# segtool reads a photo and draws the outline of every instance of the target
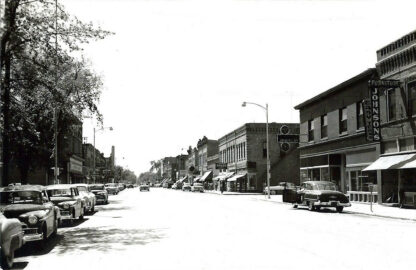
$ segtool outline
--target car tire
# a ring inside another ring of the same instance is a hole
[[[84,219],[85,209],[86,208],[81,208],[81,212],[79,218],[79,220],[83,220]]]
[[[91,208],[90,212],[93,213],[95,212],[95,203]]]
[[[51,236],[54,237],[57,235],[58,228],[59,224],[58,220],[55,215],[54,222],[54,226],[53,231]]]
[[[299,205],[295,204],[294,203],[293,208],[297,209],[295,208],[298,208],[298,206]]]
[[[308,204],[308,210],[310,211],[314,211],[315,210],[315,206],[314,206],[313,202],[309,201]]]
[[[10,253],[7,257],[4,253],[2,249],[1,254],[1,265],[3,269],[9,269],[13,267],[14,259],[14,250],[10,250]]]
[[[336,206],[336,210],[339,214],[340,213],[343,211],[343,206],[338,206],[337,208]]]

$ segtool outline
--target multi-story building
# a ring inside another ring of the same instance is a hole
[[[267,161],[266,123],[247,123],[222,137],[219,140],[219,162],[227,165],[227,172],[233,172],[235,175],[227,179],[227,190],[243,192],[248,191],[262,191],[266,185],[267,173],[266,175]],[[299,124],[269,123],[269,140],[271,185],[275,185],[281,182],[292,182],[298,185],[299,179],[299,156],[297,148],[299,142],[295,140],[282,146],[284,143],[279,142],[279,135],[294,135],[295,138],[299,133]]]
[[[188,173],[188,181],[191,183],[193,183],[193,179],[197,177],[200,173],[199,168],[199,157],[197,148],[192,148],[191,145],[187,151],[188,155],[186,162],[186,166]]]
[[[413,31],[385,46],[377,51],[377,62],[376,67],[382,83],[391,80],[399,84],[396,86],[389,87],[390,83],[383,87],[378,89],[379,100],[380,104],[381,132],[381,137],[380,158],[368,168],[366,170],[377,174],[380,179],[380,189],[382,201],[391,203],[402,202],[403,197],[409,197],[412,201],[416,193],[416,183],[415,181],[416,171],[416,57],[416,31]]]
[[[369,185],[377,184],[377,173],[361,171],[378,158],[380,150],[379,142],[367,141],[366,137],[363,101],[369,98],[368,81],[377,78],[376,69],[369,69],[354,77],[294,107],[300,112],[300,182],[311,180],[331,181],[337,184],[342,191],[350,193],[353,200],[361,200],[369,190]]]
[[[198,140],[197,147],[198,151],[199,163],[199,169],[200,177],[199,181],[204,182],[205,188],[208,189],[213,189],[214,186],[212,181],[214,173],[213,166],[208,167],[208,157],[212,157],[214,155],[218,155],[218,140],[210,140],[205,135],[202,139]]]
[[[165,179],[170,179],[171,182],[174,182],[178,179],[176,178],[177,166],[176,157],[166,157],[161,160],[161,169],[162,177]]]
[[[177,170],[177,179],[180,179],[188,175],[187,167],[186,166],[186,162],[188,158],[188,155],[181,154],[181,155],[176,156]]]

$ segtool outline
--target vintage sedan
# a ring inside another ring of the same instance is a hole
[[[7,187],[0,190],[1,207],[3,213],[6,218],[16,218],[20,220],[24,234],[24,242],[37,241],[41,241],[43,245],[49,237],[56,235],[60,217],[60,213],[59,208],[55,207],[48,197],[44,187],[32,185],[20,185],[22,186]]]
[[[108,193],[106,189],[105,188],[104,184],[90,184],[89,186],[89,190],[95,195],[97,204],[101,203],[103,204],[107,204],[109,203],[108,198]]]
[[[88,189],[88,185],[86,184],[75,184],[72,186],[75,186],[77,188],[80,195],[84,200],[85,202],[85,211],[91,213],[93,213],[95,210],[96,200],[96,196]]]
[[[117,195],[119,192],[118,184],[112,183],[107,183],[109,184],[105,184],[105,189],[107,190],[108,194]]]
[[[140,191],[150,191],[149,186],[147,185],[141,185],[140,187]]]
[[[345,206],[346,207],[352,206],[351,205],[347,196],[341,192],[337,191],[337,187],[334,183],[326,181],[309,181],[302,183],[299,190],[287,189],[284,194],[283,201],[292,203],[296,209],[299,206],[307,206],[310,211],[318,210],[324,207],[331,207],[335,208],[337,212],[342,212]]]
[[[85,211],[84,201],[80,195],[77,188],[71,185],[65,184],[60,184],[56,185],[51,185],[46,187],[47,193],[52,202],[60,209],[61,216],[61,220],[68,223],[72,224],[75,219],[83,219]]]
[[[7,219],[4,215],[0,213],[0,241],[1,265],[3,269],[9,268],[13,268],[14,258],[14,254],[15,250],[19,249],[24,243],[24,238],[23,240],[24,234],[21,223],[17,218],[13,218]]]
[[[294,189],[295,187],[296,186],[292,183],[288,182],[280,182],[278,185],[274,186],[270,186],[270,194],[273,195],[281,195],[283,194],[283,190],[288,189]],[[268,194],[268,187],[266,186],[263,191],[264,194]]]
[[[204,192],[203,184],[201,183],[193,183],[195,184],[191,187],[191,191],[194,192],[202,192],[200,193]]]
[[[184,183],[182,187],[182,191],[191,191],[191,185],[187,183]]]

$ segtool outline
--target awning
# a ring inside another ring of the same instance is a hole
[[[234,176],[226,180],[229,182],[236,181],[241,178],[245,177],[247,174],[248,173],[243,173],[245,174],[237,174]]]
[[[207,173],[206,171],[202,177],[201,177],[200,181],[202,182],[212,179],[212,171],[207,171]]]
[[[416,166],[415,160],[416,158],[416,154],[400,154],[402,155],[383,156],[379,158],[374,162],[363,170],[364,171],[379,170],[394,169],[415,168]]]
[[[221,173],[217,176],[214,178],[212,179],[216,181],[221,181],[225,180],[230,177],[235,173],[233,172],[223,172]]]
[[[187,178],[187,176],[184,176],[184,177],[177,181],[177,183],[183,183]]]

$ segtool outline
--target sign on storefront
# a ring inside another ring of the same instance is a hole
[[[227,163],[216,163],[215,166],[216,169],[223,170],[227,169]]]
[[[278,137],[278,142],[283,143],[299,143],[299,135],[294,134],[282,135],[279,134]]]

